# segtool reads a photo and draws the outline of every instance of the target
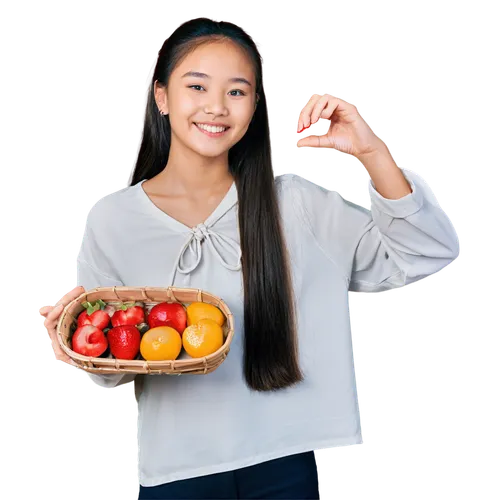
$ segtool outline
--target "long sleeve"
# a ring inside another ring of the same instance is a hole
[[[123,286],[123,282],[116,278],[108,274],[111,270],[109,265],[106,261],[103,254],[98,245],[99,225],[95,229],[92,225],[94,212],[91,210],[88,216],[81,246],[77,259],[77,286],[82,286],[87,290],[101,286]],[[128,383],[133,381],[137,374],[96,374],[87,372],[90,378],[97,384],[103,387],[111,388]],[[100,264],[108,273],[101,271]]]
[[[296,186],[297,203],[306,224],[322,250],[340,269],[349,285],[349,291],[364,292],[380,292],[407,285],[439,271],[456,259],[459,253],[459,243],[457,235],[446,213],[442,210],[430,188],[420,176],[406,169],[401,169],[412,188],[412,193],[396,200],[384,198],[376,190],[371,179],[367,182],[372,206],[370,210],[344,199],[338,192],[328,190],[296,175],[292,176]]]

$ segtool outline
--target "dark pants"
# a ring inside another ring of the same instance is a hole
[[[283,457],[230,471],[185,479],[150,487],[140,485],[139,500],[148,499],[181,500],[264,499],[274,500],[281,499],[292,500],[319,499],[318,476],[314,451],[301,453]]]

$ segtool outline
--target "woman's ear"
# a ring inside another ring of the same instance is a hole
[[[168,101],[166,91],[166,87],[160,83],[158,86],[158,80],[155,80],[154,85],[154,94],[156,103],[159,111],[164,114],[168,114]]]

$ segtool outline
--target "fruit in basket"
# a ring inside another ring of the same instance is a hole
[[[71,347],[73,351],[84,356],[97,357],[106,357],[109,353],[108,344],[108,340],[102,330],[91,324],[87,324],[77,328],[72,336],[71,342],[72,346]]]
[[[189,326],[184,330],[182,337],[182,341],[184,349],[191,357],[196,358],[206,356],[218,350],[224,343],[222,326],[212,319],[208,318],[203,318],[196,323]]]
[[[223,314],[219,308],[211,304],[202,302],[193,302],[186,307],[187,319],[187,325],[189,326],[198,323],[202,319],[208,318],[211,319],[221,326],[224,324],[225,318]]]
[[[133,325],[120,325],[110,329],[107,333],[111,354],[117,359],[132,360],[136,357],[139,351],[141,339],[141,334],[137,327]]]
[[[181,303],[175,302],[160,302],[152,307],[148,315],[147,322],[150,328],[154,328],[160,326],[168,326],[175,329],[181,336],[187,324],[187,317],[185,308]]]
[[[109,325],[110,317],[114,314],[115,308],[112,306],[108,306],[105,302],[100,299],[94,302],[83,302],[82,306],[86,309],[78,315],[77,324],[78,327],[90,324],[95,326],[101,330],[103,330]]]
[[[181,336],[177,330],[169,326],[164,325],[151,328],[143,335],[140,344],[140,353],[145,360],[152,361],[175,360],[180,354],[182,347],[182,341]]]
[[[135,302],[125,302],[117,306],[115,313],[111,316],[111,322],[113,327],[128,325],[135,326],[141,323],[145,322],[145,317],[144,310],[142,306]]]

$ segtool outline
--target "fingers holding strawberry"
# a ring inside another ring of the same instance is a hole
[[[303,106],[297,119],[297,128],[295,134],[299,136],[311,130],[321,120],[325,120],[329,118],[335,110],[339,103],[335,99],[331,99],[331,94],[322,94],[314,93]]]
[[[369,153],[379,148],[382,141],[372,130],[361,116],[355,106],[339,98],[326,94],[322,96],[314,94],[300,113],[297,132],[299,133],[322,118],[330,120],[330,127],[326,134],[321,136],[312,135],[302,139],[297,143],[297,147],[320,147],[333,148],[356,157]]]

